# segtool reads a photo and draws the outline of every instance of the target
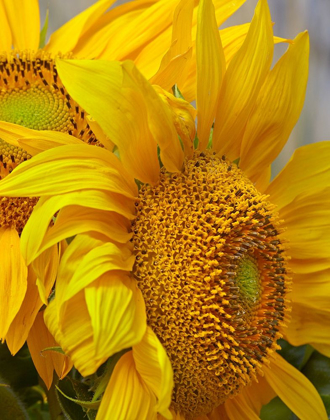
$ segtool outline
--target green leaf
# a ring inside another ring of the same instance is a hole
[[[45,20],[44,25],[40,33],[39,47],[40,49],[44,47],[46,43],[46,37],[48,28],[49,20],[49,9],[47,9],[46,14],[46,16]]]
[[[313,384],[319,393],[326,396],[330,396],[330,359],[315,351],[303,369],[302,372]]]
[[[287,361],[292,365],[299,370],[303,368],[311,356],[314,350],[310,345],[293,346],[286,341],[280,338],[277,343],[281,346],[281,350],[277,352]]]
[[[7,387],[0,387],[0,406],[1,420],[29,420],[28,414],[25,409],[22,403],[18,397],[11,388]]]
[[[260,415],[261,420],[292,420],[296,419],[296,417],[292,412],[282,401],[279,397],[275,397],[275,398],[271,400],[268,404],[262,407]]]

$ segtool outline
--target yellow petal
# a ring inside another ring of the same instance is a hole
[[[59,253],[57,244],[50,247],[43,252],[33,261],[32,266],[33,270],[38,277],[36,283],[39,293],[41,299],[44,305],[48,306],[48,298],[55,281],[57,274],[59,263]]]
[[[126,73],[119,62],[75,60],[57,60],[58,71],[62,80],[71,96],[97,121],[104,132],[118,148],[123,164],[132,175],[143,182],[154,184],[159,176],[159,166],[157,154],[157,145],[148,126],[148,115],[146,102],[139,88]]]
[[[180,0],[161,0],[147,8],[124,26],[120,26],[119,31],[118,29],[112,33],[111,42],[104,51],[102,55],[102,59],[123,60],[131,57],[145,45],[153,39],[171,24],[173,20],[173,13]],[[133,32],[135,36],[131,36]]]
[[[239,394],[235,398],[226,400],[225,405],[226,412],[230,420],[259,420],[260,418],[251,407],[244,397]]]
[[[274,45],[271,21],[268,6],[266,0],[259,0],[256,10],[247,35],[242,46],[230,63],[224,77],[220,94],[213,134],[213,146],[214,150],[229,157],[229,159],[234,160],[239,157],[241,141],[246,123],[255,103],[256,98],[270,68]]]
[[[329,356],[330,342],[330,314],[328,309],[325,310],[320,308],[315,309],[312,304],[309,307],[308,303],[292,302],[292,313],[291,320],[284,332],[285,334],[285,338],[291,343],[296,346],[311,343],[318,345],[323,346],[326,355]],[[329,292],[327,290],[327,296],[329,296]],[[307,295],[306,300],[307,302],[308,297]]]
[[[214,120],[219,97],[222,80],[225,70],[225,59],[219,34],[217,23],[215,17],[215,12],[212,0],[201,0],[198,11],[196,47],[197,83],[197,94],[198,126],[197,133],[199,141],[199,148],[202,150],[206,148],[208,144],[210,134],[210,130]]]
[[[91,319],[94,337],[95,353],[96,358],[100,358],[109,357],[118,352],[124,349],[132,347],[140,341],[144,335],[146,330],[146,315],[143,297],[134,280],[126,275],[108,272],[85,288],[85,295],[86,303]]]
[[[271,362],[270,367],[264,366],[263,370],[267,381],[282,400],[301,420],[320,419],[326,420],[328,417],[320,396],[310,381],[300,372],[287,362],[279,355],[275,353],[276,357],[275,360]]]
[[[290,254],[292,265],[301,264],[308,264],[307,261],[313,259],[328,259],[330,268],[330,254],[329,250],[330,244],[330,228],[329,224],[330,212],[330,188],[318,189],[315,185],[315,191],[309,192],[306,187],[305,193],[295,196],[292,201],[285,207],[281,209],[280,214],[284,219],[286,231],[283,236],[289,241],[290,247]],[[295,180],[291,178],[291,183],[294,184]]]
[[[156,420],[156,413],[155,409],[156,403],[156,399],[152,392],[150,392],[138,372],[135,365],[131,350],[121,357],[115,367],[110,379],[109,383],[103,396],[101,404],[98,411],[96,419],[101,420],[107,419],[116,420],[128,419],[133,420]]]
[[[262,169],[262,171],[257,172],[255,183],[254,183],[257,190],[262,193],[266,190],[269,185],[271,177],[271,165],[270,165]]]
[[[109,151],[113,151],[113,150],[115,146],[113,142],[107,137],[99,125],[97,121],[92,118],[91,116],[87,115],[86,118],[88,122],[88,123],[96,137],[99,142],[103,144],[103,146],[109,150]]]
[[[118,219],[124,223],[125,218],[131,220],[134,218],[134,206],[133,201],[117,194],[111,194],[96,190],[84,190],[52,197],[43,197],[39,200],[24,229],[21,238],[21,251],[24,258],[29,264],[42,252],[51,246],[56,241],[60,241],[67,233],[70,238],[70,232],[98,231],[104,227],[104,231],[102,233],[117,242],[122,243],[126,242],[127,237],[127,233],[121,230],[121,223],[117,223]],[[77,225],[75,221],[70,227],[70,219],[60,217],[60,224],[55,227],[48,230],[50,224],[55,214],[61,209],[67,207],[63,215],[72,215],[72,206],[80,206],[80,210],[83,214],[87,212],[91,216],[84,218],[84,223]],[[103,215],[101,220],[95,220],[95,215],[99,212]],[[108,220],[107,226],[102,225],[102,220],[106,223],[105,217],[111,218],[113,214],[113,219]]]
[[[116,0],[99,0],[93,5],[78,15],[76,16],[53,33],[48,44],[46,45],[45,50],[55,54],[60,52],[65,53],[73,51],[74,48],[78,41],[98,19]]]
[[[330,142],[322,142],[313,144],[297,149],[288,164],[266,189],[265,193],[270,195],[270,200],[277,205],[281,216],[284,220],[287,231],[283,235],[290,241],[291,268],[298,273],[311,273],[329,268],[330,260],[328,239],[330,231],[328,226],[329,214],[329,198],[330,168],[329,164],[330,152]]]
[[[92,188],[114,192],[133,199],[136,195],[137,187],[133,180],[127,173],[118,159],[110,152],[101,148],[88,146],[83,143],[79,145],[70,145],[53,148],[37,155],[33,158],[21,164],[9,175],[2,180],[0,188],[0,195],[5,196],[13,196],[28,197],[58,194],[85,189]]]
[[[191,61],[192,55],[192,51],[190,48],[188,51],[171,59],[168,64],[162,66],[157,72],[150,80],[150,83],[161,86],[164,89],[169,91],[176,84],[181,87],[180,80],[187,72],[185,70],[189,61]]]
[[[172,32],[170,27],[169,27],[153,40],[146,45],[144,47],[136,58],[134,59],[135,63],[141,72],[149,79],[156,73],[159,68],[165,52],[168,48],[171,42]],[[216,18],[218,27],[234,13],[246,0],[216,0],[213,1],[216,12]],[[195,92],[196,92],[195,80],[196,76],[196,71],[195,60],[191,60],[189,66],[191,71],[194,75],[193,90],[193,94],[189,96],[187,94],[187,90],[191,86],[189,82],[184,83],[184,87],[182,87],[185,99],[190,102],[196,98]],[[197,3],[193,13],[192,30],[192,40],[195,41],[196,35],[197,11]]]
[[[43,350],[50,347],[56,347],[58,344],[45,325],[43,317],[43,312],[39,312],[36,318],[27,340],[28,347],[34,364],[37,370],[39,375],[43,380],[47,388],[49,389],[53,380],[53,373],[55,369],[59,377],[63,378],[63,372],[68,370],[72,364],[68,359],[68,357],[59,353],[48,351],[42,353]]]
[[[242,143],[240,157],[240,166],[251,180],[255,183],[259,172],[271,164],[286,143],[292,130],[298,119],[303,106],[307,84],[308,72],[309,40],[308,33],[306,32],[297,36],[293,43],[271,71],[261,89],[254,108],[246,127]]]
[[[163,347],[155,334],[150,327],[148,327],[142,341],[133,347],[133,356],[137,370],[146,384],[152,392],[156,395],[158,403],[157,407],[157,411],[167,419],[171,419],[171,415],[169,409],[174,384],[173,379],[173,373],[170,361]]]
[[[295,198],[302,194],[310,195],[311,193],[315,193],[330,185],[330,141],[325,141],[301,147],[296,150],[290,160],[285,167],[270,184],[266,191],[270,196],[271,201],[276,204],[281,209],[292,202]]]
[[[177,172],[181,170],[184,155],[173,123],[172,115],[170,111],[163,102],[157,93],[131,62],[123,62],[124,77],[129,76],[140,89],[146,104],[148,119],[147,123],[154,139],[160,148],[160,157],[167,170],[171,172]]]
[[[31,0],[28,2],[24,0],[10,1],[12,0],[2,0],[9,25],[12,31],[12,42],[15,49],[24,50],[38,50],[40,35],[40,26],[39,5],[38,0]]]
[[[187,71],[186,71],[188,62],[191,58],[192,54],[192,42],[191,35],[192,17],[194,5],[194,0],[181,0],[175,10],[172,27],[172,39],[170,48],[164,56],[157,72],[150,81],[150,83],[162,86],[164,89],[169,90],[175,83],[180,87],[182,82],[186,79]]]
[[[264,377],[258,375],[258,382],[253,381],[252,384],[244,388],[241,395],[249,406],[259,416],[262,406],[267,404],[276,396],[276,392],[273,390]]]
[[[121,246],[95,239],[88,235],[78,235],[70,244],[62,258],[59,270],[57,284],[57,298],[61,305],[96,280],[105,273],[116,270],[130,272],[133,267],[135,257],[126,246]]]
[[[0,46],[0,51],[6,52],[11,50],[12,46],[12,36],[9,22],[8,21],[5,10],[5,6],[3,2],[1,0],[0,3],[0,25],[1,29]]]
[[[8,347],[12,354],[16,354],[26,341],[29,331],[42,304],[36,284],[37,277],[31,268],[29,268],[26,281],[27,287],[25,295],[18,312],[12,321],[7,333],[6,340]]]
[[[44,319],[47,327],[65,353],[70,357],[74,365],[82,375],[86,376],[94,373],[97,369],[106,359],[102,360],[96,360],[95,355],[95,347],[93,341],[93,332],[89,314],[86,306],[84,292],[82,291],[72,298],[68,303],[66,310],[65,315],[61,320],[61,324],[59,324],[59,320],[57,316],[56,297],[45,310]]]
[[[208,420],[220,420],[218,419],[225,420],[230,420],[227,413],[225,409],[225,405],[223,404],[221,404],[221,405],[215,408],[212,412],[208,414]]]
[[[249,29],[250,23],[245,24],[233,26],[220,30],[220,36],[222,41],[226,62],[227,67],[235,55],[242,45],[245,39]],[[288,43],[293,43],[293,41],[289,39],[274,36],[273,41],[274,39],[274,44],[283,43],[283,42]]]
[[[127,231],[130,227],[130,224],[127,219],[113,212],[108,212],[96,209],[85,208],[82,206],[71,206],[63,208],[57,216],[54,226],[50,228],[44,238],[39,251],[40,252],[57,243],[64,239],[76,236],[78,234],[84,233],[89,231],[101,233],[109,238],[109,240],[119,243],[127,243],[133,235]]]
[[[108,46],[111,45],[112,38],[116,32],[121,30],[131,24],[133,20],[147,8],[159,0],[135,0],[135,1],[119,5],[109,10],[92,25],[79,39],[73,50],[74,56],[86,59],[102,58],[102,53],[106,54]],[[108,59],[115,59],[115,57],[108,57]]]
[[[57,274],[59,258],[57,246],[53,246],[38,257],[28,269],[27,284],[27,290],[20,309],[11,324],[6,337],[7,345],[13,355],[22,347],[29,333],[29,331],[42,305],[48,305],[48,298],[54,284]]]
[[[0,121],[0,135],[1,139],[12,145],[22,148],[32,155],[37,154],[48,149],[62,145],[73,144],[81,144],[82,141],[66,133],[47,130],[34,130],[16,124]]]
[[[324,344],[316,343],[310,342],[312,343],[308,343],[311,345],[319,352],[327,357],[330,357],[330,343],[328,344]]]
[[[7,228],[0,228],[0,235],[1,262],[0,267],[0,303],[0,338],[4,339],[12,322],[19,311],[23,302],[27,289],[27,268],[20,252],[20,240],[17,232],[15,229]]]
[[[239,25],[220,30],[219,32],[222,44],[225,57],[226,65],[227,67],[235,55],[241,47],[245,39],[249,29],[250,23],[247,24]],[[188,74],[184,83],[180,89],[184,96],[186,100],[190,102],[196,99],[196,69],[195,62],[196,52],[196,48],[193,48],[193,57],[191,61],[188,65]],[[281,38],[274,36],[274,44],[286,42],[287,43],[292,43],[292,40],[288,39]]]

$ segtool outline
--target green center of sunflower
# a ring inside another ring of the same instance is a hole
[[[253,305],[259,300],[261,289],[261,284],[260,279],[259,270],[256,259],[250,255],[245,255],[241,260],[237,266],[236,279],[239,290],[240,293],[249,305]]]
[[[273,207],[236,166],[210,152],[196,153],[193,158],[185,161],[183,171],[171,174],[162,169],[159,185],[153,187],[145,185],[140,189],[136,220],[132,223],[133,237],[132,241],[136,255],[134,274],[145,299],[148,323],[161,341],[172,363],[175,384],[172,400],[172,408],[189,419],[208,413],[215,407],[238,393],[259,374],[270,353],[278,348],[276,341],[280,336],[279,329],[287,310],[286,292],[288,283],[285,266],[286,262],[279,234],[278,220]]]
[[[84,111],[72,99],[59,79],[53,57],[39,50],[36,54],[14,50],[11,54],[0,54],[0,120],[39,130],[49,130],[65,132],[91,144],[100,145],[89,125]],[[20,234],[37,201],[37,198],[12,198],[0,197],[0,227],[15,227]],[[31,157],[23,149],[10,145],[0,138],[0,180],[9,174],[17,165]]]
[[[0,120],[13,123],[37,130],[69,131],[72,124],[70,120],[71,115],[60,92],[58,91],[51,91],[36,81],[34,85],[28,88],[14,89],[10,91],[4,91],[0,92]]]

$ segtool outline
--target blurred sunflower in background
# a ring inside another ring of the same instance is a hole
[[[329,227],[328,203],[330,142],[317,143],[298,149],[281,173],[270,183],[270,165],[285,144],[302,108],[307,84],[309,43],[307,33],[299,34],[276,65],[271,69],[274,40],[267,0],[260,0],[244,40],[227,65],[212,1],[203,0],[198,7],[196,45],[197,136],[193,141],[194,111],[187,104],[183,115],[188,136],[178,139],[178,122],[172,117],[179,102],[151,86],[132,63],[76,60],[57,60],[57,71],[70,96],[95,120],[116,148],[89,148],[85,143],[53,146],[72,142],[57,134],[39,136],[27,130],[20,130],[21,143],[37,155],[18,167],[0,183],[0,195],[12,197],[41,197],[22,233],[22,256],[29,265],[56,244],[74,237],[63,252],[57,275],[55,296],[45,310],[45,324],[82,376],[94,375],[110,356],[110,363],[96,388],[94,400],[104,393],[96,419],[152,419],[158,417],[184,419],[258,419],[262,406],[277,394],[300,419],[328,418],[322,400],[308,379],[278,354],[278,341],[282,336],[295,345],[310,343],[323,354],[330,356],[328,298],[329,251],[326,243]],[[0,123],[0,136],[9,139],[14,136],[11,125]]]
[[[157,58],[167,55],[153,74],[149,69],[149,76],[154,77],[163,88],[162,81],[174,67],[179,70],[193,48],[185,42],[177,43],[177,34],[172,32],[179,13],[175,11],[179,1],[135,1],[109,10],[115,0],[100,0],[54,32],[46,44],[47,20],[40,34],[39,4],[37,0],[22,3],[19,8],[13,1],[0,0],[0,14],[2,33],[0,44],[0,120],[16,125],[15,134],[11,139],[0,137],[0,179],[4,178],[16,167],[32,155],[21,147],[17,139],[23,129],[43,130],[63,133],[63,138],[67,140],[67,134],[72,136],[71,143],[82,141],[91,145],[111,147],[112,143],[104,135],[94,120],[70,97],[57,72],[55,61],[56,57],[106,59],[137,58],[152,39],[162,38],[157,50]],[[1,286],[0,294],[1,304],[0,338],[6,341],[11,353],[15,354],[23,345],[41,307],[45,304],[54,284],[58,267],[58,261],[66,246],[64,241],[59,249],[57,244],[42,255],[28,267],[20,254],[20,235],[38,200],[36,197],[15,198],[1,197],[0,214],[0,246],[2,250],[2,262],[0,270]],[[229,17],[244,1],[218,0],[216,5],[219,24]],[[39,350],[33,352],[35,357],[39,354],[41,343],[39,334],[32,334],[34,338],[29,344]],[[140,58],[139,63],[147,67],[153,56],[149,53],[145,59]],[[49,387],[53,373],[48,373],[45,381]],[[189,9],[190,19],[194,12],[194,4]],[[190,25],[196,25],[194,18]],[[166,79],[166,84],[174,84]],[[133,39],[131,33],[136,35]]]

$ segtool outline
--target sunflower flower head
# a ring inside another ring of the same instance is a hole
[[[322,399],[308,380],[276,352],[278,339],[282,336],[294,344],[313,343],[329,355],[329,339],[322,331],[323,324],[329,321],[328,300],[322,299],[323,285],[329,270],[329,251],[320,246],[320,235],[312,235],[307,228],[312,217],[316,232],[328,231],[328,208],[318,213],[318,208],[330,186],[329,170],[330,152],[329,142],[309,146],[298,151],[279,175],[270,183],[270,165],[284,145],[302,110],[308,74],[308,33],[299,34],[276,65],[271,69],[274,40],[267,0],[260,0],[251,24],[238,30],[240,42],[232,38],[236,50],[228,55],[222,45],[212,0],[201,0],[197,14],[196,62],[197,142],[192,140],[192,120],[188,104],[179,112],[179,104],[167,94],[161,97],[131,62],[57,60],[57,70],[70,95],[88,112],[118,149],[116,156],[111,149],[90,148],[81,142],[52,148],[52,137],[46,150],[18,167],[0,183],[0,193],[14,197],[22,195],[41,197],[22,235],[22,250],[25,260],[30,263],[63,239],[76,236],[63,252],[56,281],[55,297],[45,310],[45,325],[82,375],[91,376],[111,355],[119,356],[103,395],[96,419],[115,419],[154,420],[158,413],[165,418],[216,419],[244,420],[257,417],[263,404],[277,394],[301,420],[327,419]],[[304,310],[309,304],[315,311],[311,321],[305,322]],[[311,301],[307,302],[304,286],[311,292]],[[312,287],[307,281],[312,274],[316,277]],[[44,172],[49,176],[40,180]]]
[[[259,192],[236,165],[210,151],[196,152],[193,157],[185,160],[182,172],[170,174],[163,169],[157,186],[142,186],[136,204],[137,215],[132,224],[133,236],[132,240],[136,257],[134,275],[143,294],[146,305],[148,323],[161,341],[171,361],[174,373],[173,408],[189,418],[208,413],[216,406],[237,394],[262,372],[262,364],[268,362],[269,355],[278,348],[276,341],[280,337],[279,326],[283,325],[289,306],[286,296],[290,284],[287,274],[286,257],[280,234],[282,230],[274,206],[268,202],[267,197]]]

